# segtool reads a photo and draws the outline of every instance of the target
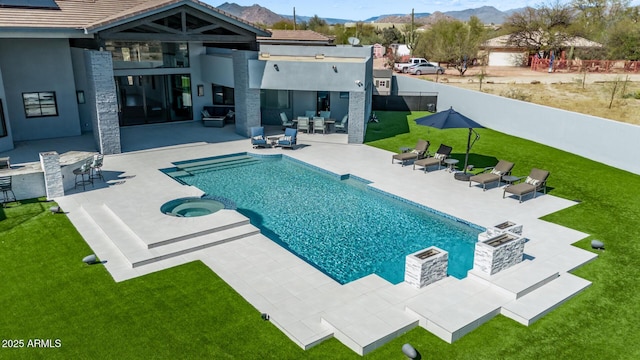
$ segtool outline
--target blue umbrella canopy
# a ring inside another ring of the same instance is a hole
[[[461,128],[483,128],[482,125],[450,108],[450,109],[416,119],[416,123],[420,125],[428,126],[440,129]]]
[[[472,144],[471,140],[472,128],[483,128],[483,126],[471,119],[457,112],[451,107],[450,109],[416,119],[416,124],[427,126],[439,129],[468,128],[469,130],[468,139],[463,172],[464,176],[456,176],[457,179],[464,180],[469,180],[466,173],[468,165],[468,159],[470,150],[474,143],[479,139],[479,135],[476,132],[476,137]]]

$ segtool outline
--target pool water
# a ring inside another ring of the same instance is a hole
[[[395,284],[404,281],[404,267],[406,255],[431,246],[436,246],[449,252],[449,274],[458,278],[466,277],[467,272],[473,265],[474,246],[481,228],[446,217],[397,199],[369,187],[361,180],[329,173],[286,157],[260,157],[260,160],[246,165],[215,170],[194,171],[192,175],[174,176],[180,181],[197,187],[210,195],[223,196],[236,202],[237,211],[250,218],[252,224],[260,228],[263,234],[343,284],[374,273]]]

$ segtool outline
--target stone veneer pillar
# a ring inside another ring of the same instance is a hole
[[[235,114],[235,119],[236,133],[245,136],[250,136],[250,127],[261,126],[260,97],[260,89],[251,89],[250,84],[249,59],[258,59],[258,53],[253,51],[233,50],[232,55],[234,78]]]
[[[45,187],[47,199],[51,200],[56,197],[64,196],[63,178],[60,165],[60,157],[58,153],[54,151],[50,152],[41,152],[39,155],[42,169],[44,173]]]
[[[348,143],[362,144],[364,141],[364,137],[366,129],[366,123],[369,119],[366,115],[366,92],[349,92],[349,109],[348,132]]]
[[[404,281],[408,284],[419,289],[444,278],[447,276],[448,262],[448,252],[433,246],[406,256],[405,265],[405,276]]]
[[[473,268],[488,275],[492,275],[519,263],[522,261],[526,239],[511,233],[503,233],[484,241],[477,242],[475,246],[474,260],[474,264]]]
[[[100,153],[105,154],[116,154],[121,152],[120,132],[117,103],[117,92],[114,78],[112,58],[111,53],[107,51],[86,50],[84,56],[88,86],[87,103],[93,107],[92,116],[92,121],[94,137]]]

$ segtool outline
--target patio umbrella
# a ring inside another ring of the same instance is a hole
[[[450,109],[416,119],[416,123],[420,125],[428,126],[439,129],[464,128],[468,128],[469,130],[463,173],[459,174],[456,174],[455,178],[459,180],[468,180],[470,176],[467,173],[468,159],[470,150],[473,145],[479,138],[479,134],[472,130],[475,128],[483,128],[483,126],[471,119],[457,112],[451,107]],[[472,144],[471,139],[472,132],[474,132],[476,136]]]

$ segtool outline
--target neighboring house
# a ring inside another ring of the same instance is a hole
[[[504,35],[487,40],[481,47],[481,52],[487,56],[489,66],[527,66],[529,59],[529,49],[508,44],[509,35]],[[561,45],[566,48],[585,48],[602,47],[602,45],[581,37],[575,37]]]
[[[250,127],[277,121],[272,115],[285,110],[293,116],[324,106],[329,107],[336,118],[344,113],[349,112],[349,142],[361,144],[371,105],[373,60],[371,47],[302,46],[261,44],[258,40],[270,37],[270,32],[197,0],[44,0],[21,3],[15,8],[10,1],[0,9],[0,151],[11,150],[18,141],[74,136],[92,131],[98,148],[102,154],[120,153],[120,126],[200,120],[203,106],[234,108],[236,133],[248,136]],[[271,58],[261,55],[271,53]]]
[[[374,95],[391,95],[391,83],[393,76],[393,71],[390,69],[374,69],[373,71]]]

